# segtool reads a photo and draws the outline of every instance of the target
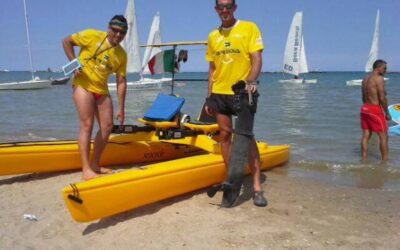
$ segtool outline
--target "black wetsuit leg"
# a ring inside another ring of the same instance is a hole
[[[226,180],[224,183],[212,187],[207,192],[210,197],[214,196],[217,191],[221,190],[224,191],[221,206],[226,207],[232,207],[240,193],[240,190],[243,182],[244,172],[248,159],[250,144],[254,137],[253,132],[254,118],[257,106],[258,92],[252,94],[252,104],[249,103],[249,96],[245,88],[245,83],[242,81],[233,86],[232,88],[235,93],[234,100],[234,107],[236,112],[237,118],[235,125],[233,142],[231,148],[230,157],[228,165],[228,175]]]

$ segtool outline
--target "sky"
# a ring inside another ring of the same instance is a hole
[[[265,47],[263,54],[263,71],[281,71],[283,57],[288,31],[295,11],[303,11],[303,19],[304,41],[310,70],[329,71],[363,71],[370,49],[375,23],[376,12],[379,8],[381,14],[380,33],[380,48],[379,57],[388,62],[389,71],[400,71],[400,0],[237,0],[238,8],[234,15],[239,19],[254,21],[261,30]],[[116,14],[124,14],[128,0],[26,0],[34,70],[60,69],[67,61],[61,43],[63,38],[73,33],[89,28],[106,30],[110,18]],[[215,0],[135,0],[139,39],[142,45],[146,43],[153,16],[159,11],[161,19],[162,42],[206,40],[210,31],[220,25],[220,21],[214,9]],[[0,0],[0,70],[29,70],[29,63],[23,4],[23,0]],[[204,58],[206,46],[192,46],[184,48],[189,50],[189,61],[181,66],[181,71],[207,72],[208,65]]]

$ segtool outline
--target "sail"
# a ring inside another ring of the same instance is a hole
[[[154,16],[152,24],[150,29],[149,36],[147,41],[147,45],[152,44],[161,44],[160,20],[160,15],[158,11],[157,14]],[[162,50],[158,47],[146,47],[146,49],[143,57],[142,68],[142,73],[145,74],[149,74],[151,73],[148,66],[148,62],[157,54]]]
[[[134,0],[128,0],[127,9],[126,7],[125,17],[128,23],[128,31],[122,44],[123,47],[127,53],[128,60],[127,67],[127,72],[132,73],[137,73],[141,71],[141,66],[140,51],[138,33],[137,26]]]
[[[299,74],[303,73],[307,73],[309,72],[308,68],[306,55],[305,50],[304,38],[303,35],[302,35],[300,55],[299,72]]]
[[[289,74],[296,75],[300,74],[300,60],[302,37],[302,12],[296,12],[293,18],[289,32],[286,45],[284,56],[284,72]]]
[[[377,13],[375,27],[374,33],[372,41],[371,49],[369,53],[368,59],[365,67],[365,71],[367,72],[371,72],[373,69],[373,64],[378,58],[379,38],[379,28],[380,16],[380,12],[378,9]]]

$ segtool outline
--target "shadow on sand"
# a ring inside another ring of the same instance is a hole
[[[155,203],[147,205],[137,208],[115,215],[105,218],[101,219],[97,222],[89,224],[82,233],[82,235],[87,235],[96,231],[117,225],[118,223],[133,219],[135,218],[153,214],[156,213],[165,207],[171,206],[173,204],[184,200],[189,199],[195,195],[205,193],[205,190],[203,189],[176,197],[165,200]]]

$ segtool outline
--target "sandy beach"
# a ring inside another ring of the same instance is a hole
[[[60,191],[63,186],[81,179],[81,172],[69,172],[46,174],[34,174],[0,177],[0,249],[400,249],[400,192],[395,192],[347,187],[337,187],[302,179],[288,177],[286,167],[282,167],[264,173],[264,186],[270,204],[264,208],[255,207],[252,203],[249,178],[246,179],[244,191],[236,207],[229,209],[219,208],[221,193],[211,199],[207,197],[205,190],[201,190],[89,223],[78,223],[73,221],[64,205]],[[24,219],[23,214],[34,214],[37,218],[37,222]]]

